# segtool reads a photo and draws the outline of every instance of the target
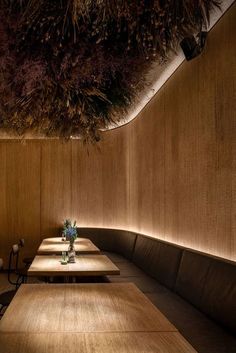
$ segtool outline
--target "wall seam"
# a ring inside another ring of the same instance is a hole
[[[41,232],[42,230],[42,223],[41,225],[42,219],[42,144],[40,141],[40,168],[39,179],[40,195],[40,205],[39,209],[40,215],[39,213],[40,221],[40,240],[42,236]]]

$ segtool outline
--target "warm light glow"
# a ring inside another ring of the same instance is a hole
[[[138,234],[145,235],[145,236],[165,241],[166,242],[175,245],[177,245],[192,249],[193,250],[199,251],[207,254],[216,256],[224,259],[228,259],[227,254],[221,253],[218,252],[218,249],[214,249],[212,248],[210,249],[201,245],[197,247],[192,244],[191,238],[190,236],[188,240],[186,240],[186,236],[182,238],[185,240],[181,241],[182,240],[173,241],[174,237],[173,235],[169,234],[164,234],[153,231],[148,230],[144,227],[139,228],[135,225],[127,227],[123,226],[119,227],[120,226],[102,226],[102,227],[95,225],[83,223],[81,223],[80,226],[82,228],[87,228],[102,229],[100,228],[108,229],[112,229],[116,230],[132,232]],[[236,261],[236,257],[231,259],[232,261]]]

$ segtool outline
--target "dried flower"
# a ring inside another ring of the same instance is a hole
[[[98,131],[110,123],[119,121],[127,111],[128,107],[134,102],[138,94],[148,82],[146,82],[145,75],[153,61],[162,62],[168,57],[169,51],[175,49],[180,39],[187,34],[193,33],[209,21],[210,11],[220,4],[218,0],[161,1],[77,0],[1,0],[0,5],[0,128],[21,135],[29,131],[35,131],[47,136],[59,136],[67,139],[73,136],[81,136],[86,140],[90,139],[95,142],[99,140]]]

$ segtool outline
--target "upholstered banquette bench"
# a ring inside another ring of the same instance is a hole
[[[143,235],[122,230],[95,228],[78,228],[79,235],[90,238],[101,250],[105,252],[120,269],[120,276],[111,276],[107,279],[112,282],[134,282],[145,294],[176,327],[199,353],[236,353],[236,264],[225,260]]]

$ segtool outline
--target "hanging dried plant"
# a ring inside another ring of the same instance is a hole
[[[129,106],[146,83],[145,74],[153,61],[165,60],[170,50],[175,50],[179,41],[185,36],[195,32],[208,23],[211,10],[220,4],[218,0],[148,0],[137,1],[108,0],[0,0],[0,128],[20,135],[33,131],[48,136],[58,136],[66,138],[73,136],[82,136],[85,140],[90,139],[97,142],[99,129],[105,128],[112,122],[117,122],[126,112]]]

